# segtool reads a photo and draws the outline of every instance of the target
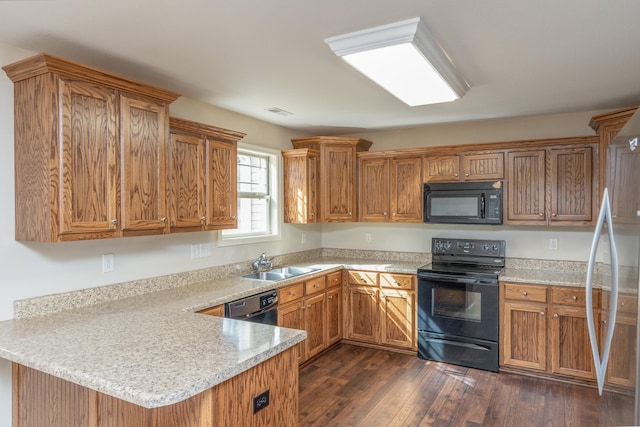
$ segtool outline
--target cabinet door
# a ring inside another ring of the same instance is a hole
[[[637,324],[635,316],[618,314],[612,341],[609,361],[606,374],[606,383],[624,387],[631,390],[635,387],[636,371],[635,357],[636,349],[636,338]],[[603,323],[601,333],[603,342],[609,324]]]
[[[205,140],[201,137],[176,133],[171,135],[170,142],[169,170],[170,192],[170,228],[201,228],[204,224],[204,215],[205,181],[204,176],[205,154]]]
[[[337,145],[335,147],[328,144],[320,148],[322,157],[321,162],[322,166],[321,177],[321,222],[352,222],[356,217],[355,192],[356,179],[355,168],[355,147]]]
[[[278,318],[277,322],[279,326],[287,328],[303,330],[305,327],[305,323],[303,305],[303,301],[296,301],[291,303],[279,305],[278,310]],[[305,344],[308,339],[297,344],[298,358],[299,364],[304,362],[306,358]]]
[[[342,339],[342,290],[340,286],[331,288],[327,292],[327,324],[326,328],[327,332],[327,346],[334,344]]]
[[[423,180],[425,183],[432,182],[454,182],[460,180],[460,156],[455,155],[452,156],[425,157],[423,160]]]
[[[518,224],[527,223],[546,223],[546,204],[545,199],[546,177],[546,150],[534,150],[532,151],[515,151],[507,153],[507,179],[506,210],[506,222]]]
[[[506,365],[546,371],[547,343],[546,304],[515,302],[506,301],[503,306],[504,313],[501,331],[502,337],[502,363]]]
[[[237,228],[237,150],[236,145],[207,139],[206,181],[210,187],[207,192],[206,213],[207,229],[232,229]]]
[[[318,221],[318,184],[319,152],[307,149],[299,149],[295,150],[286,150],[282,152],[283,156],[283,167],[284,175],[283,179],[284,197],[284,222],[301,224],[310,223],[314,223]]]
[[[378,289],[373,287],[363,286],[349,286],[348,305],[348,321],[347,338],[365,342],[378,343],[379,329]]]
[[[391,221],[396,222],[422,222],[423,212],[423,185],[421,177],[422,162],[421,158],[397,158],[391,160],[390,177],[390,201]]]
[[[326,292],[321,294],[305,299],[304,306],[305,330],[307,331],[306,350],[306,358],[311,358],[325,349],[327,345],[326,322],[327,317],[326,304]]]
[[[469,153],[463,155],[462,161],[463,167],[463,180],[498,180],[504,178],[504,157],[503,153]]]
[[[640,150],[632,151],[626,146],[613,146],[608,149],[613,153],[609,170],[611,176],[608,182],[614,184],[609,190],[613,220],[617,223],[628,224],[638,224],[638,218],[636,214],[640,205],[640,194],[636,191],[629,191],[619,194],[615,189],[620,188],[630,182],[636,182],[640,168]]]
[[[121,95],[120,107],[121,111],[121,196],[121,206],[122,230],[127,231],[143,231],[139,234],[155,234],[168,232],[167,185],[166,173],[167,141],[169,134],[167,112],[167,106],[150,100]]]
[[[592,219],[592,147],[581,147],[583,148],[550,149],[551,167],[551,222],[572,222],[589,223]]]
[[[384,289],[380,292],[381,315],[381,344],[411,349],[414,348],[416,332],[416,315],[415,292],[411,291],[397,291]]]
[[[118,177],[116,151],[117,147],[116,114],[116,103],[117,96],[114,90],[91,84],[61,79],[59,82],[61,98],[61,119],[60,188],[60,233],[113,233],[118,229],[117,194]]]
[[[591,379],[595,379],[595,370],[592,357],[585,308],[581,307],[553,306],[551,324],[551,372],[576,377]],[[596,321],[596,326],[600,325]],[[598,329],[596,335],[600,333]]]
[[[359,199],[360,197],[360,210],[359,208],[360,221],[367,222],[382,222],[389,221],[390,201],[390,182],[389,178],[390,168],[390,160],[387,158],[361,159],[359,172],[360,176],[359,182],[360,188]]]

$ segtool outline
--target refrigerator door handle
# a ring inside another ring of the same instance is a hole
[[[599,393],[601,396],[604,387],[605,377],[616,320],[617,314],[618,288],[618,260],[617,249],[613,233],[613,225],[609,197],[607,187],[603,192],[603,198],[598,219],[594,233],[590,254],[587,272],[586,285],[586,311],[589,334]],[[603,226],[606,220],[607,233],[609,241],[610,253],[611,277],[611,289],[609,311],[609,320],[607,328],[607,333],[605,337],[602,356],[600,355],[593,314],[593,300],[592,296],[595,261],[598,245]]]

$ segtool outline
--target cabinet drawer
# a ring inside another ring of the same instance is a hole
[[[304,282],[305,291],[305,295],[309,295],[320,292],[324,291],[326,288],[326,282],[325,277],[327,276],[323,276],[318,278],[310,280]]]
[[[618,305],[617,309],[619,314],[633,314],[637,312],[637,305],[638,303],[636,295],[628,295],[620,294],[618,297]],[[609,292],[602,291],[602,309],[609,311],[610,296]]]
[[[387,288],[414,290],[414,276],[405,274],[381,273],[380,276],[380,286]]]
[[[582,307],[586,307],[586,293],[584,288],[561,288],[551,287],[551,302],[554,304],[571,306]],[[593,307],[597,309],[600,305],[600,291],[593,291]]]
[[[283,288],[279,290],[279,304],[284,304],[298,299],[303,297],[304,286],[302,282],[297,284],[291,285]]]
[[[506,283],[504,287],[505,299],[510,300],[542,302],[547,302],[546,286],[541,286],[512,283]]]
[[[377,286],[377,277],[378,273],[373,272],[359,271],[348,271],[348,280],[350,284],[357,284],[371,286]]]
[[[332,273],[327,275],[327,284],[328,288],[336,287],[341,285],[342,283],[342,271],[337,271],[339,272]]]

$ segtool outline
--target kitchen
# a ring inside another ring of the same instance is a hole
[[[13,145],[13,87],[9,79],[3,77],[0,83],[0,119],[2,176],[6,185],[0,189],[1,217],[5,219],[0,229],[3,266],[3,286],[0,312],[3,320],[13,318],[13,301],[39,296],[64,292],[252,260],[262,252],[275,255],[322,248],[353,249],[429,253],[432,237],[486,238],[489,232],[492,239],[506,240],[508,257],[576,261],[584,261],[588,258],[593,228],[518,227],[506,226],[495,227],[463,225],[453,228],[447,225],[356,223],[301,225],[282,225],[282,240],[258,244],[217,247],[217,233],[187,233],[173,235],[52,244],[19,243],[14,240]],[[416,147],[595,135],[588,122],[595,115],[637,103],[627,102],[609,107],[575,112],[435,125],[387,131],[358,132],[358,136],[374,142],[373,150]],[[171,114],[247,133],[244,143],[280,150],[291,148],[290,139],[306,136],[310,133],[268,123],[218,108],[197,100],[184,97],[171,104]],[[30,56],[40,50],[50,50],[45,46],[24,50],[9,43],[0,47],[0,63],[5,65]],[[3,360],[0,367],[1,414],[10,414],[10,364]],[[212,244],[212,255],[192,259],[189,255],[192,244]],[[115,270],[110,273],[102,273],[101,256],[115,253]],[[549,249],[550,239],[557,239],[558,250]],[[10,423],[9,419],[3,415],[2,423]],[[97,58],[95,66],[102,65]],[[306,241],[301,243],[303,233]]]

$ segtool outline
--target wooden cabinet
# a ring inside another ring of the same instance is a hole
[[[156,88],[46,54],[40,54],[3,67],[14,84],[15,132],[16,240],[51,242],[165,233],[169,231],[166,183],[168,124],[168,104],[177,98],[178,94]]]
[[[546,287],[541,286],[514,284],[505,284],[502,289],[503,304],[502,305],[503,313],[500,344],[501,350],[501,364],[543,371],[547,370],[547,306]]]
[[[284,287],[279,290],[278,325],[290,328],[307,330],[307,340],[297,345],[300,364],[313,357],[338,341],[342,338],[340,325],[341,321],[341,272],[337,272],[311,279]]]
[[[507,154],[506,215],[505,223],[511,224],[574,225],[587,225],[593,222],[596,209],[597,178],[592,174],[596,169],[594,161],[597,144],[587,143],[568,146],[552,146],[541,149],[511,150]]]
[[[241,133],[173,117],[170,120],[171,137],[169,150],[170,214],[170,223],[171,231],[192,231],[237,228],[237,142],[245,135]]]
[[[369,158],[362,156],[359,160],[359,211],[360,221],[367,222],[422,222],[422,204],[421,158],[417,157],[380,157]]]
[[[403,274],[348,271],[348,300],[346,338],[356,341],[382,345],[390,347],[415,350],[417,341],[415,276]]]
[[[318,221],[318,203],[319,197],[318,193],[320,152],[316,150],[305,149],[282,150],[284,177],[284,222],[300,224],[314,223]]]
[[[608,388],[612,386],[624,390],[631,390],[635,389],[636,369],[636,353],[637,331],[637,319],[635,313],[637,313],[638,299],[636,294],[619,294],[618,299],[616,322],[612,341],[609,361],[606,374],[606,384]],[[610,300],[609,291],[603,291],[602,298],[601,342],[604,343],[609,325],[609,308]]]
[[[211,307],[198,311],[198,313],[203,314],[219,317],[224,317],[224,305],[219,305]]]
[[[585,292],[583,288],[546,286],[512,283],[503,283],[501,295],[502,302],[501,339],[501,365],[539,371],[561,376],[591,380],[595,379],[595,373],[587,327],[585,305]],[[594,318],[599,319],[599,310],[600,292],[596,289],[593,294],[594,304]]]
[[[599,135],[599,188],[602,189],[606,187],[606,178],[605,173],[607,157],[606,155],[607,149],[619,132],[629,120],[636,111],[638,107],[633,107],[614,111],[592,117],[589,126]]]
[[[342,272],[338,272],[327,275],[327,284],[328,288],[326,293],[327,313],[327,347],[339,342],[342,338]]]
[[[310,149],[320,152],[320,164],[318,186],[318,222],[352,222],[357,220],[356,179],[356,152],[368,150],[372,142],[357,138],[321,137],[316,137],[297,139],[293,139],[292,143],[295,149]],[[300,204],[296,199],[298,195],[296,190],[285,187],[285,211],[290,211],[287,215],[288,219],[299,217],[308,217],[308,213],[302,212],[298,213],[299,206],[305,207],[304,203]],[[285,169],[284,174],[288,175],[291,170]]]
[[[504,178],[504,154],[501,152],[462,152],[464,153],[453,155],[441,155],[431,156],[427,155],[423,160],[423,167],[424,173],[423,178],[424,182],[445,182],[491,180],[498,180]]]
[[[105,427],[122,426],[171,427],[191,427],[214,426],[223,427],[246,426],[262,427],[273,426],[299,426],[298,389],[298,373],[294,350],[290,348],[262,362],[215,386],[177,403],[153,408],[146,408],[16,363],[12,365],[13,427],[51,426],[65,426]],[[266,390],[270,390],[269,404],[257,413],[253,411],[253,398]]]

